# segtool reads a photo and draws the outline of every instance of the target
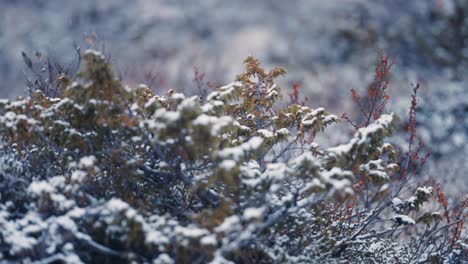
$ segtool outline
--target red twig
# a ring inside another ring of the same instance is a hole
[[[300,90],[301,86],[300,82],[297,81],[293,83],[292,91],[289,93],[288,94],[290,98],[290,104],[299,104],[303,106],[304,106],[307,101],[308,101],[308,97],[304,97],[301,101],[300,98]]]
[[[402,178],[406,178],[411,168],[412,169],[416,170],[421,167],[425,164],[431,153],[427,149],[423,156],[419,156],[423,149],[426,149],[422,139],[417,137],[416,124],[416,117],[417,113],[416,113],[418,101],[417,100],[417,94],[420,88],[420,84],[418,82],[416,85],[412,85],[411,106],[410,104],[409,112],[408,125],[407,130],[409,134],[409,144],[408,151],[406,154],[406,166],[401,168],[401,173]],[[416,138],[417,140],[417,146],[416,143]]]
[[[360,123],[354,122],[350,120],[347,113],[342,114],[342,118],[346,120],[355,128],[367,127],[371,121],[379,118],[383,112],[384,109],[390,98],[390,96],[385,92],[388,86],[390,73],[391,68],[396,61],[395,57],[392,59],[387,55],[380,58],[380,60],[375,69],[375,74],[374,79],[367,91],[367,95],[365,99],[361,99],[354,87],[351,91],[353,100],[358,107],[364,118],[364,122]]]

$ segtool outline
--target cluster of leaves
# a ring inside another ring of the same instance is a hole
[[[415,261],[452,262],[467,260],[467,241],[461,235],[467,202],[453,208],[442,202],[446,217],[424,206],[432,199],[434,188],[413,186],[410,176],[400,177],[402,164],[395,148],[384,140],[394,129],[397,119],[394,114],[384,114],[379,102],[375,103],[379,116],[371,114],[348,143],[327,149],[315,142],[305,141],[340,119],[322,109],[297,104],[297,99],[286,105],[281,102],[281,90],[274,81],[286,72],[281,67],[266,72],[252,56],[246,59],[246,70],[232,83],[200,96],[187,97],[171,91],[165,96],[157,95],[144,85],[131,90],[116,79],[106,58],[96,51],[88,50],[82,55],[86,66],[56,99],[39,90],[27,98],[0,102],[0,135],[2,144],[0,166],[0,258],[12,261],[30,261],[78,263],[87,262],[124,263],[130,262],[175,263],[276,263],[361,261],[410,263]],[[388,84],[378,84],[369,95],[389,100],[379,89]]]

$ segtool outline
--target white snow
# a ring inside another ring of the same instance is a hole
[[[35,182],[31,183],[28,189],[29,192],[36,194],[49,193],[54,192],[55,189],[48,183],[45,181],[38,181],[40,182]]]
[[[363,128],[359,128],[359,129],[348,143],[342,144],[335,147],[330,148],[326,149],[329,154],[339,156],[345,155],[350,152],[353,148],[364,144],[369,141],[373,134],[377,133],[386,129],[388,129],[394,118],[394,114],[392,113],[390,114],[385,114],[381,115],[379,119],[372,123],[368,126]]]
[[[151,243],[157,245],[161,245],[166,244],[170,242],[168,238],[163,234],[157,230],[150,230],[146,232],[145,240],[147,243]]]
[[[242,87],[242,83],[240,82],[234,82],[224,86],[223,86],[217,89],[218,90],[211,93],[211,94],[207,96],[207,101],[218,100],[222,100],[224,101],[231,97],[235,90],[236,90]]]
[[[343,192],[349,194],[355,193],[351,187],[352,183],[350,179],[353,179],[353,173],[350,171],[340,169],[342,168],[335,167],[328,171],[323,171],[321,174],[321,178],[324,183],[331,184],[333,190],[330,191],[333,193],[339,191],[339,192]]]
[[[217,244],[217,240],[215,235],[211,234],[212,235],[208,235],[201,238],[200,243],[203,245],[215,245]]]
[[[182,226],[177,226],[175,230],[176,233],[184,237],[189,238],[199,238],[209,233],[206,229],[202,229],[195,226],[184,227]]]
[[[161,119],[169,123],[172,123],[178,121],[180,117],[180,112],[176,111],[167,111],[167,110],[163,108],[159,108],[161,109],[156,110],[153,117],[156,119]]]
[[[73,171],[71,177],[72,181],[79,182],[80,182],[86,177],[87,173],[83,171],[79,170],[75,170],[77,171]]]
[[[392,217],[391,220],[395,221],[396,223],[400,223],[406,225],[414,225],[416,224],[415,220],[414,220],[408,216],[407,215],[403,215],[399,214]]]
[[[288,173],[292,170],[284,163],[279,162],[277,163],[270,163],[266,165],[266,168],[264,173],[263,173],[268,179],[272,179],[274,181],[278,182],[282,180],[288,176]]]
[[[129,208],[129,205],[123,201],[119,199],[115,198],[113,198],[106,203],[106,208],[110,209],[112,211],[120,211],[125,210]]]
[[[153,260],[152,264],[171,264],[175,263],[173,259],[167,254],[165,253],[160,253],[157,258]]]
[[[192,124],[196,126],[206,126],[211,127],[211,131],[210,132],[212,136],[214,136],[219,135],[220,131],[227,126],[231,124],[233,120],[232,118],[228,116],[224,116],[220,117],[205,115],[207,114],[203,114],[199,116],[193,121],[192,120]]]
[[[270,138],[274,137],[273,131],[272,133],[271,131],[264,129],[260,129],[256,131],[258,132],[257,133],[260,135],[264,138]]]
[[[91,54],[94,56],[98,57],[102,59],[105,59],[105,57],[101,52],[91,49],[87,49],[86,51],[85,49],[84,55]]]
[[[286,128],[280,128],[282,129],[278,129],[275,133],[277,135],[289,135],[290,133],[290,131]]]
[[[85,168],[94,166],[94,165],[96,161],[96,157],[92,155],[88,156],[86,156],[81,158],[79,162],[79,166]]]
[[[248,208],[244,210],[243,216],[244,220],[247,220],[258,219],[262,218],[264,211],[264,209],[262,208]]]
[[[237,215],[233,215],[224,219],[223,223],[215,228],[215,231],[219,233],[229,233],[230,230],[240,229],[240,220],[238,216]]]
[[[225,148],[218,152],[218,155],[222,158],[226,159],[229,158],[236,161],[239,161],[241,157],[247,153],[257,150],[261,145],[263,143],[263,139],[260,137],[258,137],[254,136],[256,137],[252,137],[249,141],[245,142],[240,145],[235,147]]]
[[[402,200],[396,197],[392,199],[392,205],[395,211],[398,212],[403,208],[404,204]]]
[[[229,171],[233,169],[237,164],[234,160],[223,160],[219,165],[219,167],[226,171]]]

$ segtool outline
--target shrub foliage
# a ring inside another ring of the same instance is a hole
[[[440,189],[433,186],[415,186],[413,177],[417,172],[417,156],[411,146],[407,154],[401,154],[385,140],[394,130],[397,120],[395,114],[383,112],[389,98],[384,94],[390,67],[385,68],[385,83],[373,86],[367,102],[375,100],[377,115],[368,108],[364,120],[348,143],[329,148],[314,141],[315,136],[341,119],[325,110],[281,101],[282,93],[275,80],[286,73],[281,67],[266,72],[255,58],[247,57],[245,72],[237,77],[235,82],[216,89],[206,95],[189,97],[170,91],[165,95],[158,95],[144,85],[131,89],[118,82],[105,56],[89,49],[83,55],[84,67],[56,99],[38,89],[26,98],[0,101],[0,132],[2,144],[0,162],[0,258],[10,261],[32,261],[78,263],[125,263],[133,261],[151,263],[332,263],[344,261],[376,263],[412,263],[420,261],[435,263],[455,263],[467,260],[467,241],[462,235],[467,203],[449,205]]]

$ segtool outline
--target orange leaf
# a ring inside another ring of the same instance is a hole
[[[94,43],[94,38],[92,37],[86,37],[85,40],[87,43],[92,44]]]

